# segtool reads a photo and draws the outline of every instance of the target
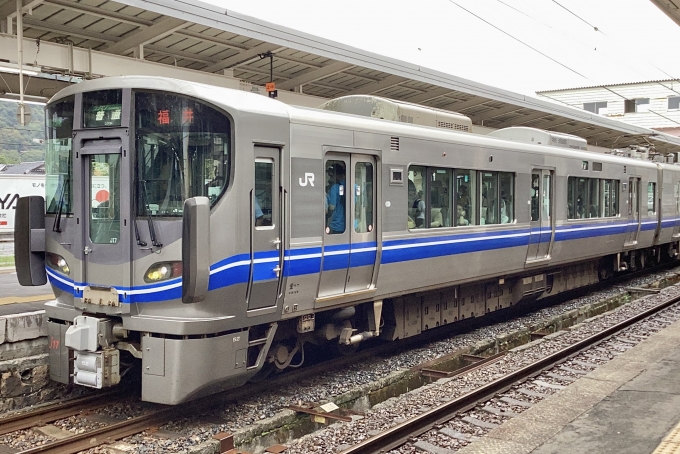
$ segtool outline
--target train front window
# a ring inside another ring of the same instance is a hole
[[[121,127],[122,109],[122,90],[105,90],[101,91],[87,92],[83,94],[83,128]]]
[[[47,144],[45,168],[46,174],[46,206],[48,214],[56,214],[60,212],[64,214],[72,213],[73,190],[72,171],[72,141],[74,110],[74,98],[70,97],[52,104],[48,105],[46,111],[46,132]]]
[[[215,109],[191,99],[175,95],[138,91],[135,95],[135,119],[138,181],[135,190],[137,197],[137,214],[141,216],[182,216],[183,204],[185,199],[197,196],[207,196],[213,205],[228,185],[230,165],[231,124],[229,118]]]

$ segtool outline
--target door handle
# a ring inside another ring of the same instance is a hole
[[[273,270],[275,273],[277,278],[281,277],[280,276],[281,269],[280,265],[277,265]]]
[[[92,248],[88,247],[90,246],[85,246],[84,250],[84,254],[87,255],[91,252],[92,252]]]
[[[278,250],[280,249],[280,245],[282,241],[281,240],[278,236],[276,239],[268,241],[277,247],[275,248]]]

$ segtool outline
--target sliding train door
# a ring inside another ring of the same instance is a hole
[[[326,298],[369,289],[372,282],[377,253],[376,204],[374,186],[376,178],[376,165],[374,157],[361,154],[328,153],[324,161],[325,177],[324,225],[321,270],[318,295],[319,299]]]
[[[640,229],[641,222],[640,215],[640,177],[630,177],[628,184],[628,222],[626,232],[626,239],[623,247],[637,245],[638,240],[638,236]]]
[[[553,183],[553,171],[548,169],[533,169],[531,177],[530,222],[530,235],[526,261],[529,263],[535,261],[540,261],[548,259],[554,239],[554,233],[555,229],[553,211],[553,202],[554,198]]]

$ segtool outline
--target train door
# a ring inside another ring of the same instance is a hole
[[[350,253],[348,273],[344,292],[351,292],[365,290],[371,285],[376,258],[376,241],[377,229],[375,229],[374,194],[375,166],[374,159],[370,156],[353,154],[351,159],[352,167],[350,187],[352,188],[350,226]]]
[[[250,206],[251,244],[249,286],[248,291],[248,310],[264,309],[276,305],[279,297],[283,282],[283,264],[284,252],[282,230],[282,190],[280,182],[280,150],[276,148],[255,147],[254,178],[254,185],[250,193]]]
[[[630,177],[628,184],[628,219],[626,239],[624,245],[624,246],[628,246],[637,244],[640,227],[640,177]]]
[[[673,229],[673,238],[676,238],[680,236],[680,221],[678,220],[680,217],[680,181],[675,181],[674,186],[674,202],[672,212],[672,217],[674,218]]]
[[[376,259],[376,242],[377,238],[374,183],[376,170],[374,158],[369,155],[328,153],[326,157],[325,164],[326,175],[325,184],[325,220],[324,225],[321,273],[318,296],[322,298],[368,289],[371,285]]]
[[[76,212],[83,213],[82,218],[77,218],[76,222],[80,224],[84,232],[82,243],[79,248],[83,265],[80,278],[84,282],[83,301],[87,303],[118,307],[119,303],[116,293],[131,287],[130,254],[131,203],[130,182],[122,175],[130,175],[130,171],[127,151],[123,152],[123,139],[119,137],[113,137],[106,139],[91,139],[81,138],[75,142],[81,144],[76,154],[75,168],[81,177],[82,191],[74,190],[74,194],[82,194],[77,202],[80,206]],[[112,277],[110,265],[115,264],[120,265],[120,272]]]
[[[548,259],[554,237],[554,228],[555,230],[553,211],[553,171],[546,169],[533,169],[531,176],[530,226],[530,235],[526,262]]]

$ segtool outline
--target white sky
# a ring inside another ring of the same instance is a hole
[[[649,80],[680,78],[680,28],[648,0],[351,0],[202,0],[234,11],[352,46],[486,84],[533,96],[536,91]]]

